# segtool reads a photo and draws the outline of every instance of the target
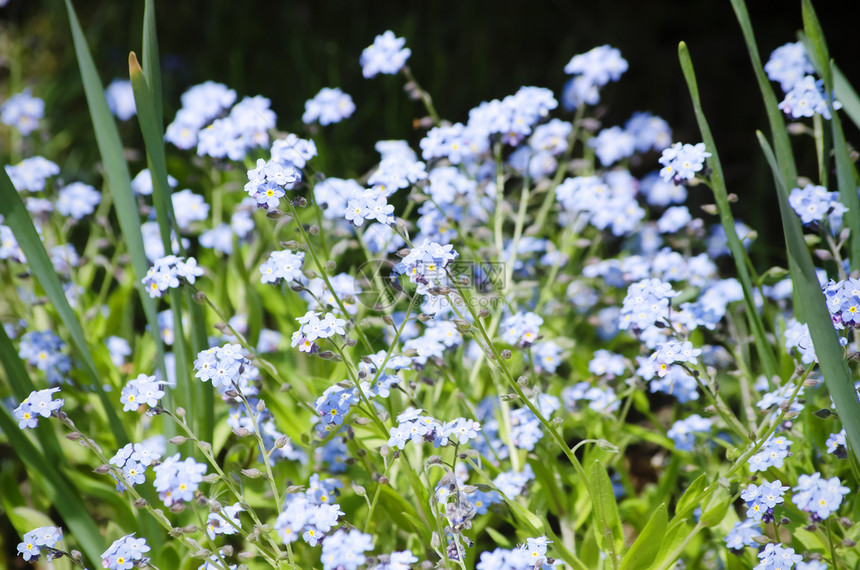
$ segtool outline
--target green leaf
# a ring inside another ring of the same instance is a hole
[[[650,567],[660,549],[666,530],[668,519],[666,504],[662,503],[654,513],[642,531],[624,557],[621,564],[621,570],[638,570]]]
[[[685,43],[681,42],[679,46],[679,57],[683,73],[689,89],[695,113],[705,146],[712,155],[707,161],[711,169],[710,183],[717,206],[720,219],[727,237],[727,242],[735,264],[744,295],[745,311],[753,333],[753,339],[766,376],[771,377],[777,373],[778,368],[776,360],[766,334],[761,316],[755,304],[751,279],[748,267],[749,260],[746,251],[736,233],[734,219],[729,202],[722,168],[715,142],[702,108],[695,74],[690,56]]]
[[[83,85],[105,174],[124,242],[130,255],[135,277],[135,287],[139,293],[152,339],[156,346],[157,354],[155,365],[165,378],[164,349],[158,324],[155,301],[143,290],[141,280],[149,269],[149,262],[146,258],[140,226],[140,216],[131,186],[131,179],[123,153],[123,148],[117,127],[108,107],[104,91],[84,35],[70,0],[65,1]]]
[[[116,413],[115,407],[103,389],[102,382],[97,372],[80,324],[70,305],[51,261],[38,233],[22,200],[5,170],[0,168],[0,214],[4,217],[6,225],[10,228],[27,259],[28,266],[36,278],[63,322],[71,338],[75,351],[82,362],[84,370],[89,377],[96,392],[103,404],[118,447],[129,443],[125,430]]]
[[[860,129],[860,98],[838,67],[832,63],[834,86],[833,84],[835,98],[843,105],[842,110],[854,123]]]
[[[675,519],[685,519],[691,516],[696,507],[700,505],[702,496],[707,486],[707,475],[703,473],[692,482],[679,499],[676,505],[675,512]]]
[[[823,32],[819,21],[810,1],[808,0],[802,0],[802,15],[804,27],[804,31],[808,40],[806,52],[814,66],[822,77],[827,86],[832,85],[832,78],[829,68],[829,62],[830,58]]]
[[[778,168],[772,149],[762,133],[757,131],[758,139],[773,172],[786,242],[793,287],[797,293],[795,297],[797,319],[808,325],[822,375],[847,435],[849,445],[856,457],[860,446],[860,406],[850,370],[845,360],[843,350],[826,306],[825,299],[817,278],[811,256],[806,246],[800,222],[788,202],[788,191]]]
[[[615,497],[612,488],[611,482],[606,470],[599,461],[594,461],[591,467],[589,480],[592,490],[592,496],[595,519],[595,531],[598,544],[603,552],[610,557],[614,567],[618,567],[618,557],[623,544],[624,537]]]
[[[732,498],[727,487],[722,484],[718,484],[717,488],[712,492],[703,505],[702,513],[700,521],[707,527],[715,526],[722,521],[725,516],[732,501]]]
[[[155,0],[145,0],[143,31],[143,71],[144,75],[153,95],[154,111],[156,120],[161,124],[163,120],[160,60],[156,28]]]
[[[513,545],[507,536],[496,530],[491,527],[487,527],[486,530],[490,537],[498,546],[509,549],[512,548]]]

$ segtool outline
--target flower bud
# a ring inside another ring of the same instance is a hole
[[[263,476],[263,472],[256,468],[250,468],[248,469],[242,469],[240,472],[245,476],[252,479],[255,479]]]

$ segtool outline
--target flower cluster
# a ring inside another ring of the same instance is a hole
[[[327,313],[321,318],[322,313],[313,311],[308,311],[305,315],[296,319],[300,326],[298,330],[293,333],[291,341],[291,347],[299,346],[301,351],[310,353],[318,351],[318,347],[315,341],[322,339],[330,338],[337,334],[342,335],[346,334],[345,327],[347,323],[344,319],[338,318],[332,313]]]
[[[197,260],[191,256],[187,259],[173,255],[169,255],[155,260],[154,264],[141,281],[145,287],[150,297],[155,298],[161,297],[166,290],[180,287],[180,277],[191,284],[195,284],[196,278],[203,275],[203,269],[197,265]]]
[[[382,34],[376,36],[372,45],[364,49],[360,58],[360,63],[362,67],[362,73],[365,78],[371,78],[380,73],[385,74],[396,74],[402,69],[411,55],[411,50],[405,47],[405,38],[397,38],[392,31],[388,30]]]
[[[686,180],[694,179],[696,174],[703,169],[705,159],[711,156],[710,152],[706,152],[704,143],[699,143],[695,145],[675,143],[670,147],[664,150],[658,162],[664,167],[660,170],[660,177],[667,182],[671,181],[677,184],[681,184]]]
[[[293,252],[285,250],[271,252],[269,257],[264,263],[260,265],[261,283],[277,283],[280,279],[289,283],[295,280],[301,280],[305,252]]]
[[[123,405],[123,411],[136,411],[141,405],[145,404],[151,408],[157,407],[161,398],[165,395],[162,384],[156,380],[155,376],[149,376],[145,374],[140,374],[137,378],[129,380],[122,390],[120,401]]]
[[[144,555],[151,550],[144,538],[135,538],[133,533],[115,540],[107,550],[101,555],[103,567],[109,570],[127,570],[137,567],[148,567],[148,558]]]
[[[114,79],[105,90],[105,94],[109,109],[117,118],[123,121],[127,120],[136,115],[136,105],[134,97],[133,88],[130,80]]]
[[[793,548],[785,547],[780,544],[768,543],[762,551],[758,555],[760,562],[755,566],[754,570],[777,570],[790,569],[796,564],[802,561],[802,556],[795,553]]]
[[[45,109],[45,104],[43,100],[32,95],[31,90],[28,88],[23,91],[11,97],[0,106],[0,120],[3,124],[15,127],[24,136],[28,135],[38,128],[38,122],[43,118]]]
[[[26,398],[21,403],[13,412],[14,417],[19,423],[19,428],[24,429],[32,429],[38,426],[38,417],[48,418],[54,413],[59,411],[64,403],[64,399],[53,400],[53,394],[59,392],[60,388],[54,388],[34,391]]]
[[[802,475],[798,476],[797,486],[793,487],[794,494],[791,501],[801,510],[811,513],[814,520],[825,520],[840,507],[844,495],[850,494],[851,490],[843,485],[838,477],[833,477],[829,479],[825,479],[817,472],[810,475]]]
[[[35,156],[25,159],[14,165],[7,165],[5,169],[16,189],[20,192],[26,191],[31,192],[40,192],[44,190],[48,179],[59,174],[60,170],[59,166],[53,162],[41,156]]]
[[[602,45],[582,54],[575,55],[564,68],[565,73],[570,74],[574,76],[566,86],[564,97],[570,108],[578,107],[584,104],[595,105],[600,102],[599,88],[612,81],[618,81],[620,77],[628,68],[628,62],[622,57],[619,50],[608,45]]]
[[[825,217],[829,220],[831,227],[836,228],[841,226],[842,215],[848,210],[839,200],[838,192],[829,192],[825,187],[811,184],[807,184],[804,188],[793,188],[789,195],[789,203],[804,224],[810,224],[814,222],[821,222]]]
[[[786,94],[786,98],[778,106],[784,113],[794,119],[811,117],[817,114],[829,120],[831,116],[830,108],[823,89],[823,80],[816,80],[814,76],[808,75],[799,80]],[[834,110],[841,109],[841,104],[834,99],[831,103]]]
[[[395,266],[392,276],[399,275],[406,275],[411,282],[418,285],[418,294],[425,294],[429,286],[442,286],[447,279],[447,273],[446,269],[450,262],[457,258],[458,254],[451,244],[443,245],[425,239],[420,245],[414,248]]]
[[[269,146],[268,130],[275,127],[276,115],[269,107],[271,102],[262,96],[246,97],[235,105],[236,93],[222,84],[209,81],[189,88],[181,97],[182,106],[174,120],[166,129],[165,140],[182,149],[190,149],[196,146],[198,155],[237,161],[242,160],[248,151],[258,146]],[[227,115],[218,119],[227,109],[231,109]]]
[[[695,433],[706,433],[710,432],[713,424],[712,420],[707,418],[703,418],[697,414],[692,414],[685,419],[674,422],[671,428],[667,431],[667,436],[673,440],[676,449],[680,451],[692,451],[695,440]]]
[[[328,537],[323,541],[321,559],[323,570],[356,570],[367,561],[365,551],[373,550],[373,537],[354,529],[349,531],[339,530]]]
[[[409,408],[397,416],[398,425],[391,429],[388,445],[395,448],[404,449],[407,441],[418,443],[425,441],[432,442],[436,448],[444,447],[453,441],[460,446],[466,444],[471,440],[476,439],[481,428],[480,423],[474,420],[460,418],[444,423],[432,417],[421,415],[421,411],[413,408]]]
[[[760,485],[751,484],[741,492],[741,497],[747,504],[747,508],[746,516],[754,520],[768,523],[774,520],[773,510],[776,505],[784,502],[783,494],[790,488],[787,486],[782,486],[781,482],[777,480],[772,482],[765,482]]]
[[[220,512],[211,512],[207,518],[206,527],[206,531],[210,539],[214,540],[217,535],[232,535],[238,533],[241,526],[239,519],[239,513],[245,510],[239,503],[223,507]]]
[[[96,206],[101,202],[101,194],[92,186],[79,182],[74,182],[65,186],[60,190],[56,205],[57,212],[64,216],[68,216],[77,221],[94,212]]]
[[[673,290],[671,285],[656,279],[646,279],[632,284],[628,288],[621,310],[619,327],[623,330],[631,328],[644,330],[659,322],[665,321],[669,317],[670,299],[680,294]]]
[[[300,537],[311,546],[315,546],[325,539],[325,538],[337,524],[338,518],[344,514],[340,509],[340,505],[334,502],[342,485],[337,479],[326,479],[320,480],[318,474],[313,474],[308,488],[304,493],[287,495],[287,501],[277,519],[274,526],[284,544],[295,542]]]
[[[759,452],[755,454],[748,459],[749,468],[751,472],[766,471],[769,467],[782,468],[784,459],[790,455],[790,447],[794,442],[782,436],[774,435],[765,441]]]
[[[147,468],[160,460],[161,454],[154,445],[145,443],[130,443],[119,449],[109,461],[111,465],[122,471],[123,480],[121,481],[112,473],[117,485],[117,491],[122,492],[126,489],[124,481],[134,486],[145,482]]]
[[[843,281],[836,281],[830,280],[823,288],[827,307],[834,325],[838,330],[847,327],[860,327],[860,279],[849,278]]]
[[[779,82],[783,92],[788,92],[804,77],[815,71],[807,56],[803,43],[798,41],[784,44],[774,50],[764,68],[770,80]]]
[[[45,550],[46,558],[49,561],[60,555],[56,548],[58,543],[62,541],[62,531],[59,527],[49,526],[44,527],[40,527],[26,533],[22,537],[22,542],[18,544],[17,551],[25,561],[34,562],[39,559],[40,554]]]
[[[351,97],[338,88],[322,88],[319,93],[305,103],[305,111],[302,117],[302,121],[307,124],[317,121],[324,126],[338,122],[351,116],[356,108]]]
[[[547,546],[550,542],[545,536],[536,538],[528,538],[526,543],[521,545],[514,549],[510,550],[499,548],[481,553],[480,560],[476,566],[476,570],[533,570],[537,569],[546,570],[560,566],[560,561],[551,563],[547,556]]]
[[[192,457],[187,458],[183,461],[179,460],[181,456],[177,453],[154,467],[155,476],[154,486],[165,506],[170,507],[176,503],[188,502],[192,500],[207,469],[205,464],[195,462]]]
[[[235,390],[246,396],[255,395],[257,390],[252,383],[257,379],[259,372],[246,357],[243,348],[237,344],[226,344],[221,347],[215,347],[199,352],[194,363],[195,377],[204,382],[211,380],[213,385],[222,395],[229,390]],[[225,399],[229,398],[225,395]]]

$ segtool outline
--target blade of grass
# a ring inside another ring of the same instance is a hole
[[[730,0],[741,28],[756,78],[764,103],[780,169],[783,177],[790,184],[795,184],[797,179],[797,171],[789,136],[785,123],[783,112],[778,107],[778,101],[770,82],[763,68],[746,5],[744,0]]]
[[[111,194],[124,243],[130,255],[135,278],[135,288],[139,292],[146,319],[157,353],[156,366],[165,378],[164,349],[158,324],[155,301],[143,292],[141,281],[149,268],[149,263],[146,257],[140,226],[140,217],[131,187],[131,179],[123,153],[122,143],[116,125],[108,107],[103,89],[84,35],[70,0],[65,1],[83,85],[106,178]]]
[[[143,73],[153,95],[153,108],[156,120],[161,125],[163,120],[162,89],[159,49],[157,38],[154,0],[145,0],[143,31],[143,46],[142,50],[143,64]]]
[[[97,394],[105,408],[109,424],[119,447],[129,442],[128,437],[112,403],[105,392],[98,374],[81,326],[66,297],[59,278],[21,198],[5,170],[0,171],[0,213],[5,219],[5,223],[12,231],[27,260],[27,264],[63,322],[71,338],[72,344]]]
[[[686,44],[682,41],[679,45],[679,56],[683,73],[689,89],[697,121],[706,147],[712,155],[708,160],[711,169],[710,184],[717,206],[720,219],[726,234],[727,242],[737,269],[739,280],[743,289],[746,312],[752,331],[755,346],[767,377],[771,377],[777,373],[777,363],[766,335],[762,320],[754,301],[752,283],[747,265],[747,254],[737,234],[724,180],[723,172],[716,146],[708,123],[703,113],[695,74],[690,56]]]
[[[0,431],[6,433],[10,444],[29,471],[41,474],[47,483],[46,488],[50,501],[62,518],[65,524],[77,541],[83,553],[93,566],[101,561],[100,555],[104,549],[99,528],[89,514],[79,494],[66,482],[56,464],[46,459],[27,437],[21,437],[17,423],[5,406],[0,406]]]
[[[835,97],[843,106],[843,110],[859,129],[860,127],[860,97],[850,84],[838,67],[833,63],[833,86]]]
[[[172,252],[171,237],[174,231],[178,236],[178,228],[174,228],[175,221],[167,172],[164,148],[162,123],[157,114],[155,100],[161,98],[155,96],[133,51],[129,56],[129,71],[136,102],[138,120],[144,140],[153,183],[153,199],[165,252]],[[174,354],[176,358],[176,377],[181,397],[179,402],[190,414],[189,418],[196,432],[202,437],[211,437],[214,426],[214,397],[211,385],[192,381],[189,372],[189,358],[187,342],[184,332],[182,293],[174,289],[170,294],[175,330]],[[199,328],[202,324],[205,335],[205,321],[201,306],[190,302],[188,308],[192,316],[192,326]],[[154,23],[150,28],[154,31]],[[199,344],[198,338],[194,345]]]
[[[789,259],[789,267],[798,302],[796,312],[800,321],[808,325],[822,375],[847,435],[851,450],[860,460],[860,403],[848,365],[825,303],[825,299],[816,275],[812,259],[804,239],[800,222],[788,202],[788,190],[782,177],[774,154],[767,140],[761,132],[756,132],[759,142],[773,171]]]
[[[833,108],[832,97],[834,86],[832,64],[823,31],[810,0],[802,0],[802,9],[804,32],[802,39],[813,65],[824,81],[825,96],[830,110],[834,153],[835,155],[837,180],[841,202],[849,210],[843,214],[846,226],[852,228],[848,244],[851,269],[856,270],[860,264],[860,201],[858,197],[855,173],[848,149],[839,115]]]

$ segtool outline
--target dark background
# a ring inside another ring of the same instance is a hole
[[[755,128],[767,132],[766,117],[740,30],[728,0],[670,1],[420,2],[287,1],[156,1],[164,86],[166,120],[171,120],[185,88],[208,79],[223,82],[243,96],[261,94],[271,99],[281,129],[302,133],[301,115],[305,101],[325,86],[340,87],[354,98],[358,110],[350,120],[322,131],[318,143],[338,150],[323,166],[330,176],[347,176],[366,171],[377,158],[372,145],[378,139],[406,138],[416,143],[422,133],[413,129],[411,120],[424,114],[422,106],[405,97],[402,77],[381,76],[365,81],[358,62],[361,50],[387,28],[406,38],[413,55],[408,62],[418,80],[432,95],[442,118],[464,122],[468,110],[483,100],[505,97],[524,84],[551,88],[559,95],[567,77],[562,69],[572,56],[606,43],[619,48],[631,66],[620,82],[604,87],[598,113],[605,126],[624,123],[633,111],[648,110],[666,119],[674,129],[674,140],[693,143],[701,140],[677,57],[678,41],[687,41],[696,69],[702,98],[725,169],[729,190],[742,198],[734,207],[737,216],[759,230],[761,236],[754,255],[778,262],[783,255],[771,179],[755,138]],[[0,13],[5,33],[16,33],[29,44],[22,57],[34,59],[36,92],[48,102],[50,127],[66,131],[75,143],[69,151],[82,168],[97,161],[63,3],[55,1],[12,0]],[[78,1],[74,3],[106,85],[113,77],[126,77],[128,50],[140,51],[143,2]],[[795,39],[802,25],[800,1],[748,1],[760,51],[765,60],[773,49]],[[857,35],[850,28],[857,21],[847,13],[854,1],[815,1],[833,57],[853,84],[860,84]],[[807,137],[795,145],[801,175],[818,176],[813,144]],[[122,130],[129,146],[136,146],[136,124],[131,120]],[[848,140],[858,140],[851,125]]]

